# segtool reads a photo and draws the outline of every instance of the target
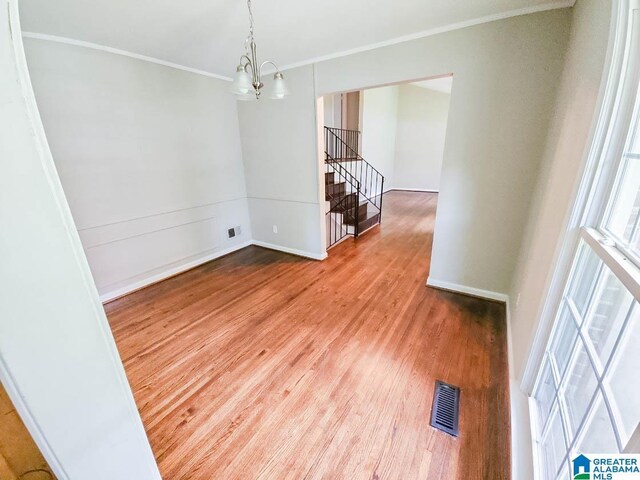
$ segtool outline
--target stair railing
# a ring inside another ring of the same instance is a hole
[[[360,138],[360,132],[355,130],[349,130],[330,127],[325,127],[325,151],[331,160],[327,160],[341,165],[344,169],[348,173],[360,183],[361,187],[361,195],[378,210],[380,216],[379,220],[381,224],[382,203],[384,188],[384,176],[358,153]]]
[[[325,200],[329,202],[329,207],[325,215],[327,219],[328,249],[349,235],[357,237],[359,233],[359,199],[361,195],[361,189],[360,182],[350,174],[346,168],[325,152]],[[335,187],[330,185],[344,185],[344,190],[335,191]],[[331,174],[333,182],[328,183],[326,174]]]
[[[342,141],[329,146],[334,148],[329,153],[333,158],[340,161],[345,160],[354,160],[358,158],[358,153],[360,150],[360,131],[356,130],[350,130],[332,127],[325,127],[325,128]]]

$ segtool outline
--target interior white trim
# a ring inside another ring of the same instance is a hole
[[[551,3],[511,10],[451,24],[414,33],[398,37],[384,41],[334,53],[316,57],[306,60],[285,65],[279,69],[282,71],[347,56],[422,38],[465,28],[508,18],[551,10],[573,7],[577,0],[559,0]]]
[[[510,303],[508,298],[506,302],[506,310],[507,332],[507,337],[508,359],[508,366],[510,378],[515,378],[515,374],[513,356],[513,350],[512,329],[511,322]]]
[[[319,56],[285,65],[279,69],[283,71],[376,49],[430,36],[504,19],[529,14],[558,9],[573,7],[576,0],[559,0],[551,3],[516,9],[472,19],[393,38],[385,41],[370,44],[330,54]],[[126,56],[150,62],[181,70],[227,81],[233,81],[231,77],[194,68],[136,53],[71,38],[34,32],[22,32],[23,37],[51,41],[89,48]],[[273,73],[272,69],[266,68],[265,73]]]
[[[509,378],[510,405],[511,450],[511,480],[533,480],[534,476],[534,467],[533,444],[530,420],[529,398],[521,389],[517,380]]]
[[[394,187],[389,189],[384,192],[385,193],[389,191],[403,191],[414,192],[435,193],[439,193],[439,190],[428,189],[414,188],[398,188]]]
[[[317,202],[313,202],[302,200],[289,199],[285,199],[270,197],[247,196],[246,198],[248,199],[261,200],[274,201],[281,202],[298,203],[312,205],[317,205]]]
[[[218,215],[211,215],[206,217],[184,222],[146,230],[132,234],[128,234],[123,236],[118,236],[109,239],[91,243],[87,242],[83,245],[86,251],[111,244],[125,241],[130,239],[153,234],[159,232],[181,227],[218,219]]]
[[[636,299],[636,301],[640,301],[640,269],[631,261],[618,249],[614,246],[608,246],[605,241],[606,237],[595,229],[588,227],[581,228],[581,237],[616,276]]]
[[[249,240],[231,247],[206,254],[196,259],[167,269],[161,272],[119,288],[112,290],[100,295],[100,299],[103,304],[149,286],[190,270],[212,260],[216,259],[251,245],[253,242]]]
[[[246,200],[247,197],[239,197],[237,198],[233,198],[226,200],[222,200],[203,204],[199,204],[182,208],[172,210],[153,213],[141,216],[112,221],[102,224],[97,224],[85,226],[78,226],[77,230],[80,232],[89,230],[98,229],[115,225],[133,222],[145,219],[161,216],[169,215],[174,213],[197,209],[225,203]]]
[[[316,205],[319,203],[315,202],[309,202],[305,200],[294,200],[285,198],[263,197],[258,197],[250,196],[246,198],[249,198],[255,200],[267,200],[271,202],[280,202],[299,203],[303,203],[307,205]]]
[[[453,292],[486,299],[507,303],[509,299],[508,294],[497,292],[470,287],[445,281],[438,280],[431,277],[428,277],[426,285],[432,287]]]
[[[254,245],[269,249],[278,251],[316,260],[324,260],[328,256],[326,252],[319,254],[311,252],[308,252],[292,248],[269,243],[261,241],[253,240],[251,243]]]
[[[315,139],[315,143],[317,155],[317,178],[318,200],[318,207],[320,239],[322,251],[326,252],[328,250],[327,231],[327,223],[326,212],[330,210],[330,202],[326,202],[325,164],[324,125],[324,102],[323,97],[317,95],[317,74],[315,65],[312,66],[313,74],[313,95],[316,100],[315,109],[315,126],[316,132]]]
[[[247,247],[253,245],[316,260],[324,260],[328,256],[326,252],[323,254],[318,254],[260,241],[253,240],[249,240],[233,246],[203,255],[195,259],[167,269],[161,272],[112,290],[111,290],[99,296],[102,303],[106,303],[162,281],[197,267],[203,264]]]
[[[514,359],[510,301],[507,298],[506,307],[507,339],[510,401],[510,424],[511,446],[511,480],[533,480],[534,464],[532,436],[529,408],[529,397],[523,392],[517,379],[514,367]]]
[[[226,81],[232,81],[231,77],[224,76],[198,69],[174,63],[148,56],[89,42],[74,39],[60,36],[25,31],[22,34],[23,37],[60,43],[92,49],[129,57],[140,60],[161,65],[168,67],[193,73]]]

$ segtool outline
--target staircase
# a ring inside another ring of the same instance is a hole
[[[328,249],[348,236],[356,238],[362,233],[381,222],[381,218],[384,177],[359,154],[360,132],[355,130],[348,130],[329,127],[325,127],[325,190]]]

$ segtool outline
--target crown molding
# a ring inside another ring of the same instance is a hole
[[[517,9],[455,23],[422,31],[388,40],[334,53],[316,57],[306,60],[285,65],[280,70],[282,71],[343,57],[376,49],[427,37],[439,34],[479,25],[509,18],[558,9],[569,8],[575,6],[576,0],[559,0],[554,2],[535,6]]]
[[[179,64],[127,51],[89,42],[58,36],[25,31],[21,34],[25,38],[29,38],[54,42],[76,46],[107,52],[157,64],[176,69],[226,81],[232,81],[232,78],[225,76],[189,67]]]
[[[569,8],[575,6],[576,0],[559,0],[550,3],[517,9],[455,23],[410,34],[383,41],[330,54],[319,56],[285,65],[279,70],[283,71],[318,63],[351,55],[427,37],[509,18],[558,9]],[[60,36],[24,31],[22,37],[50,41],[83,47],[129,57],[201,75],[226,81],[233,81],[231,77],[226,76],[139,54],[98,44]],[[273,73],[269,69],[266,73]]]

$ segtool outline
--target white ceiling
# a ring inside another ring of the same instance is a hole
[[[411,84],[419,87],[450,94],[452,89],[453,76],[445,76],[431,79],[414,82]]]
[[[20,0],[23,31],[69,38],[126,51],[225,76],[233,75],[248,29],[247,7],[244,0]],[[282,67],[398,39],[409,36],[422,36],[432,30],[448,29],[462,23],[474,23],[534,11],[572,5],[574,0],[381,0],[374,2],[367,0],[252,0],[259,60],[271,59]]]

